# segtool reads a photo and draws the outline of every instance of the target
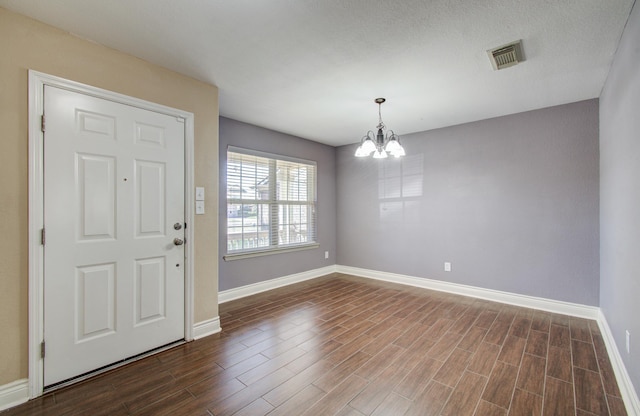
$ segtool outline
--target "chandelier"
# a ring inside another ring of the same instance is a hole
[[[377,132],[374,139],[374,131],[368,131],[366,135],[362,137],[361,142],[355,153],[355,157],[367,157],[373,153],[373,157],[378,159],[387,158],[389,154],[397,158],[406,155],[405,151],[400,143],[399,136],[395,134],[392,130],[388,130],[385,137],[384,131],[386,127],[382,121],[381,114],[381,104],[385,102],[386,98],[377,98],[373,101],[379,105],[379,124],[376,126]]]

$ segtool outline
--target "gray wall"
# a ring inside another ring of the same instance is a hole
[[[610,327],[628,372],[638,394],[640,394],[640,318],[640,48],[640,7],[637,3],[632,11],[617,52],[600,100],[600,173],[601,201],[600,205],[601,259],[600,305]],[[625,329],[631,332],[631,354],[626,353]]]
[[[220,117],[220,152],[219,245],[220,249],[219,270],[219,290],[222,291],[331,265],[336,264],[336,203],[335,148],[234,120]],[[226,152],[229,145],[316,161],[318,172],[318,187],[317,191],[318,201],[317,213],[318,217],[318,240],[320,248],[230,261],[223,261],[222,256],[226,254]],[[324,251],[329,251],[329,259],[324,258]]]
[[[356,146],[340,146],[337,153],[338,185],[338,264],[464,284],[472,286],[589,305],[599,305],[599,237],[598,100],[581,102],[409,135],[402,137],[408,156],[399,160],[356,159],[353,155]],[[444,261],[452,262],[452,272],[443,272]]]

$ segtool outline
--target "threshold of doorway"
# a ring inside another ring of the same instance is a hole
[[[71,385],[84,381],[88,379],[134,362],[173,348],[177,346],[185,344],[186,340],[178,340],[153,349],[121,360],[74,377],[45,387],[42,394],[47,394]]]

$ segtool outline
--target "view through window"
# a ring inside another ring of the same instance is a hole
[[[316,163],[244,149],[229,147],[227,154],[227,253],[232,254],[284,249],[312,244],[316,244]]]

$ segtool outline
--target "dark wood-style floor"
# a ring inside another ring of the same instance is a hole
[[[597,322],[442,293],[339,275],[306,282],[220,305],[223,333],[174,348],[53,393],[7,411],[3,415],[302,415],[519,415],[626,415]]]

